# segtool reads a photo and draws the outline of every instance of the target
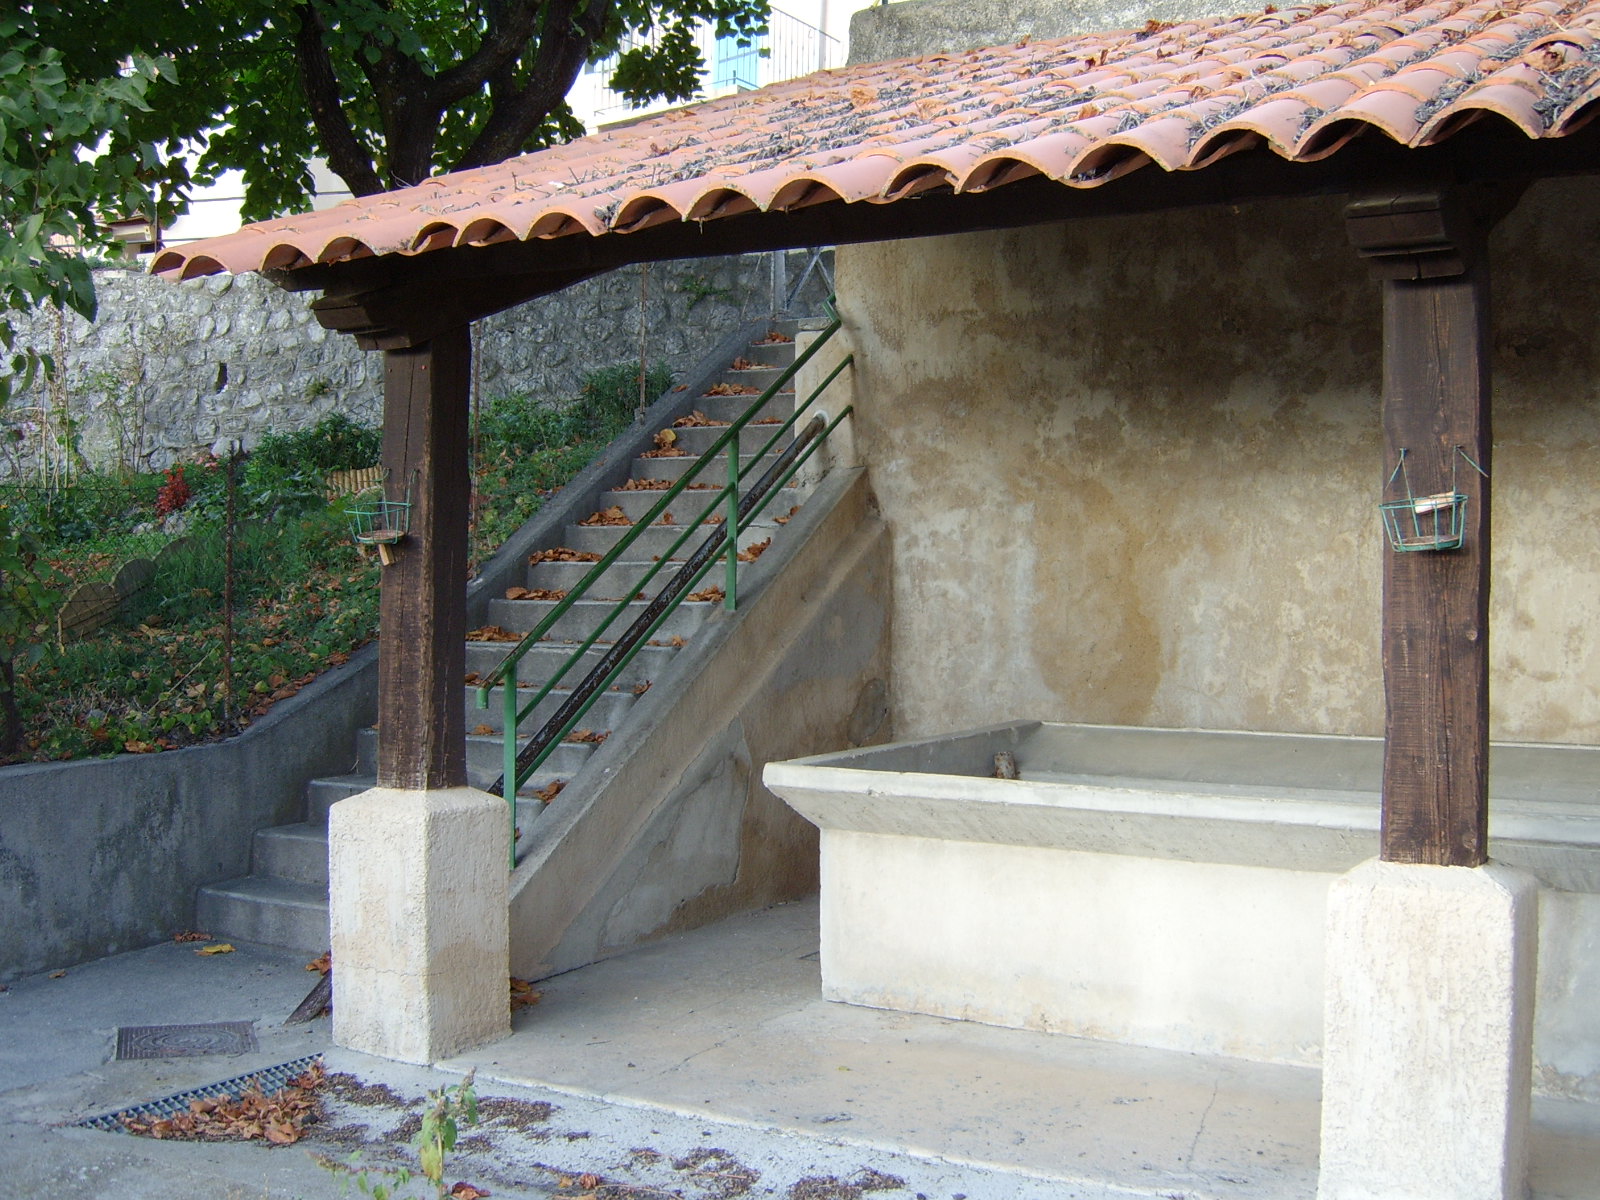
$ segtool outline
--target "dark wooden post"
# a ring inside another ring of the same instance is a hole
[[[395,561],[383,569],[380,632],[378,787],[433,790],[466,784],[463,685],[465,670],[465,607],[469,488],[468,439],[470,330],[463,324],[412,347],[386,350],[383,452],[388,498],[411,500],[410,533],[396,546]]]
[[[1369,195],[1351,202],[1346,213],[1351,240],[1382,282],[1384,479],[1406,450],[1406,472],[1415,494],[1426,495],[1454,488],[1467,496],[1463,545],[1458,549],[1400,553],[1385,544],[1382,638],[1386,701],[1381,857],[1393,862],[1479,866],[1487,860],[1488,704],[1488,612],[1490,545],[1490,481],[1465,460],[1491,471],[1488,270],[1483,248],[1489,220],[1487,207],[1454,188],[1419,188]]]

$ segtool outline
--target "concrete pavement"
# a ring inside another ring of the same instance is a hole
[[[0,995],[0,1173],[17,1196],[282,1200],[340,1195],[341,1182],[306,1152],[382,1165],[406,1161],[409,1131],[425,1094],[476,1068],[479,1096],[497,1099],[482,1127],[468,1131],[447,1172],[502,1197],[638,1196],[831,1198],[923,1196],[931,1200],[1105,1200],[1130,1196],[1308,1200],[1315,1192],[1319,1077],[1315,1071],[1148,1050],[827,1003],[819,997],[814,902],[734,918],[544,982],[542,1002],[517,1014],[512,1037],[428,1070],[329,1050],[328,1069],[340,1075],[318,1130],[295,1147],[161,1142],[70,1127],[76,1119],[327,1050],[327,1021],[286,1029],[281,1022],[311,984],[302,955],[239,944],[235,953],[201,958],[191,945],[164,945],[17,982]],[[1600,1106],[1537,1100],[1534,1191],[1539,1200],[1600,1200]],[[117,1025],[253,1020],[260,1049],[247,1055],[126,1062],[112,1060]]]

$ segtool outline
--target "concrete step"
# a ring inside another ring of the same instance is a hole
[[[647,561],[618,561],[604,571],[588,593],[594,598],[615,600],[636,594],[642,582],[656,564]],[[595,564],[582,562],[541,562],[528,567],[525,577],[525,587],[566,592],[582,583]],[[663,578],[659,571],[651,582],[657,585]]]
[[[579,723],[579,728],[608,732],[624,721],[636,697],[628,690],[602,692]],[[490,688],[490,703],[487,709],[477,708],[477,689],[469,687],[466,691],[467,730],[482,733],[484,725],[495,734],[503,729],[504,688]],[[519,722],[519,731],[530,736],[537,731],[571,695],[570,686],[580,681],[584,676],[574,670],[563,682],[569,686],[555,690],[535,707],[534,711]],[[521,705],[532,699],[533,689],[519,689]]]
[[[518,682],[543,682],[577,649],[577,643],[543,642],[533,646],[518,664]],[[668,646],[647,646],[631,661],[617,681],[618,686],[626,690],[657,677],[670,663],[676,648]],[[482,675],[492,670],[506,657],[514,644],[476,642],[467,645],[467,669]],[[579,677],[598,662],[606,647],[595,646],[587,651],[579,668]],[[469,721],[468,728],[477,722]]]
[[[706,452],[726,431],[725,427],[714,426],[674,428],[673,432],[677,435],[674,445],[691,455],[698,456]],[[744,428],[739,435],[740,455],[753,454],[765,446],[775,432],[774,427],[752,424]],[[787,434],[773,449],[777,452],[781,452],[788,440]]]
[[[672,499],[666,511],[673,515],[676,523],[682,525],[711,511],[715,505],[726,505],[726,499],[720,494],[720,488],[685,490]],[[660,500],[662,493],[658,491],[642,490],[613,491],[602,493],[602,508],[619,507],[629,519],[636,522],[644,517]],[[779,490],[769,503],[782,506],[781,512],[803,501],[804,495],[797,490],[786,488]],[[746,477],[746,486],[755,481],[753,474]]]
[[[697,460],[695,456],[685,455],[662,458],[635,457],[631,473],[631,478],[676,481],[689,471]],[[727,470],[725,455],[718,454],[700,474],[695,482],[708,482],[718,486],[726,482]],[[778,458],[776,453],[765,457],[755,473],[757,477]],[[748,464],[748,459],[741,458],[741,469]]]
[[[719,381],[740,387],[755,387],[760,391],[764,391],[776,384],[786,365],[770,364],[746,354],[742,356],[745,362],[752,365],[741,367],[730,366],[719,376]]]
[[[319,825],[304,822],[260,830],[254,836],[251,862],[252,874],[276,876],[295,882],[326,888],[328,880],[327,865],[327,834],[325,822]]]
[[[786,366],[794,361],[796,351],[794,341],[786,342],[766,342],[752,343],[742,353],[744,358],[751,361],[781,367]],[[794,337],[794,329],[782,330],[790,337]]]
[[[686,559],[716,527],[704,522],[696,526],[669,526],[653,525],[647,528],[624,554],[627,558],[639,561],[651,560],[670,552],[675,559]],[[632,526],[567,526],[563,543],[575,549],[603,553],[615,546]],[[770,530],[758,533],[748,528],[740,537],[741,548],[770,535]],[[687,527],[695,532],[675,552],[671,548]],[[778,510],[780,515],[787,510]]]
[[[555,601],[498,599],[490,601],[487,611],[488,622],[510,631],[520,633],[536,628],[556,606]],[[558,617],[549,632],[553,637],[565,639],[583,638],[596,629],[620,605],[605,601],[580,600]],[[652,636],[660,640],[668,640],[674,636],[691,637],[714,606],[711,602],[686,601],[671,613]],[[604,640],[610,641],[621,635],[646,608],[645,603],[634,601],[625,604],[609,628]]]
[[[692,407],[710,419],[729,422],[743,415],[758,397],[747,394],[731,395],[707,395],[697,398]],[[778,392],[763,405],[754,421],[766,423],[761,427],[771,426],[773,417],[782,422],[794,411],[795,395],[792,388]],[[775,369],[771,372],[775,379],[777,373]],[[755,374],[754,371],[739,374]]]
[[[466,754],[469,783],[478,787],[487,787],[501,772],[503,739],[498,736],[469,734],[466,738]],[[593,751],[593,744],[564,743],[556,746],[543,768],[553,778],[569,778],[581,768]],[[358,769],[371,780],[376,772],[377,730],[368,729],[359,732],[357,741],[359,754]],[[474,719],[466,726],[470,730],[477,723]],[[371,781],[364,786],[374,786]],[[518,738],[520,744],[526,739]]]
[[[366,773],[314,779],[307,785],[307,824],[325,830],[328,810],[334,803],[375,786],[375,777],[370,773]]]
[[[373,775],[353,775],[312,781],[308,786],[308,815],[307,826],[325,840],[328,808],[337,801],[370,789],[377,783]],[[558,780],[565,782],[570,776],[570,771],[565,773],[549,770],[542,770],[526,780],[520,793],[531,798],[535,792]],[[498,773],[498,758],[494,771],[469,772],[475,786],[487,786]],[[553,759],[564,759],[564,751],[559,749]]]
[[[327,887],[271,876],[248,876],[204,887],[197,893],[196,920],[199,927],[217,937],[283,947],[316,956],[329,947]]]
[[[690,408],[704,414],[713,421],[731,421],[744,415],[762,397],[761,393],[778,382],[779,370],[774,366],[755,371],[729,371],[725,381],[744,387],[758,387],[758,392],[738,392],[732,395],[710,394],[697,396]],[[785,419],[795,408],[795,387],[789,386],[769,397],[755,417],[759,421],[771,422],[771,418]]]

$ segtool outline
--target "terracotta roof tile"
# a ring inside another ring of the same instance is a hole
[[[1534,138],[1571,134],[1600,112],[1600,0],[1352,0],[1342,3],[1035,42],[834,70],[688,108],[489,167],[433,178],[417,186],[267,223],[159,254],[153,270],[174,277],[303,265],[517,239],[620,235],[677,220],[708,221],[752,211],[790,210],[822,203],[890,202],[937,187],[975,193],[1041,174],[1072,188],[1096,187],[1140,169],[1195,170],[1237,151],[1264,145],[1286,160],[1311,161],[1329,156],[1361,134],[1383,135],[1407,146],[1429,146],[1490,115]]]

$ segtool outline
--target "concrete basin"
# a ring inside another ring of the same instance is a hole
[[[1377,854],[1382,741],[1367,738],[1017,723],[767,765],[766,785],[822,830],[821,964],[824,995],[837,1001],[1168,1048],[1301,1064],[1320,1062],[1327,888],[1335,877]],[[1496,744],[1492,755],[1491,834],[1494,858],[1532,871],[1542,883],[1536,1083],[1545,1092],[1600,1100],[1600,887],[1600,747]],[[1014,757],[1019,779],[994,778],[997,753]]]

